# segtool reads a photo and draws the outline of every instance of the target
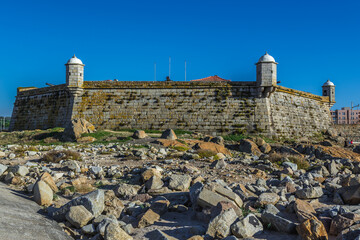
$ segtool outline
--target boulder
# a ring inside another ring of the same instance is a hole
[[[0,175],[1,177],[8,168],[6,165],[0,164]]]
[[[107,190],[109,191],[105,191],[104,198],[104,205],[105,203],[104,214],[107,215],[112,215],[116,217],[117,218],[119,218],[124,208],[124,205],[121,200],[116,197],[114,191],[112,190]]]
[[[153,224],[160,219],[160,214],[159,214],[155,212],[151,209],[148,209],[145,213],[140,216],[140,218],[138,222],[138,228],[143,228],[149,226]]]
[[[223,146],[224,145],[224,141],[223,137],[219,136],[215,137],[210,140],[212,142]]]
[[[221,159],[217,160],[213,162],[211,162],[213,163],[209,166],[216,169],[224,169],[227,165],[227,163],[223,160],[225,159]],[[222,153],[217,153],[220,154]]]
[[[234,209],[230,208],[212,219],[208,226],[208,228],[206,234],[214,238],[219,238],[221,239],[227,237],[230,233],[230,228],[237,218],[237,215]]]
[[[259,207],[264,206],[270,204],[271,204],[275,205],[280,199],[279,195],[275,193],[262,193],[258,198],[255,204],[255,205]]]
[[[229,199],[217,193],[216,193],[204,188],[205,189],[202,189],[197,199],[197,204],[202,207],[215,207],[219,202],[223,201],[228,202],[226,201],[231,201]]]
[[[170,236],[163,232],[163,231],[157,229],[153,231],[148,234],[149,239],[154,240],[177,240],[179,239]]]
[[[181,191],[186,191],[189,189],[191,182],[192,179],[191,178],[189,175],[184,175],[174,174],[170,176],[169,184],[169,188],[174,190]]]
[[[28,168],[24,166],[16,165],[18,166],[10,167],[10,173],[11,171],[14,175],[18,175],[23,177],[27,175],[29,172]]]
[[[305,240],[326,240],[328,239],[328,235],[322,222],[320,221],[315,217],[314,218],[308,219],[296,227],[296,229],[299,235]]]
[[[344,203],[349,204],[355,205],[356,204],[360,204],[360,184],[356,184],[358,185],[347,186],[349,187],[344,187],[338,190],[338,192],[341,196],[344,202]]]
[[[162,177],[160,172],[158,172],[160,171],[154,168],[150,168],[146,170],[141,174],[143,175],[141,175],[144,182],[148,181],[151,177],[156,176],[160,178],[161,180],[161,176]]]
[[[254,235],[263,231],[263,227],[259,219],[253,214],[248,214],[247,216],[234,223],[231,227],[231,231],[236,237],[241,238],[246,238],[251,237]]]
[[[162,139],[176,140],[177,138],[176,134],[175,133],[172,129],[168,129],[164,131],[161,136]]]
[[[154,176],[150,178],[145,184],[145,188],[148,190],[154,190],[161,189],[164,185],[163,181],[158,176]]]
[[[96,190],[87,194],[74,199],[69,202],[53,212],[51,214],[54,219],[58,221],[62,221],[65,220],[65,216],[66,214],[70,209],[70,207],[74,206],[83,205],[95,218],[99,216],[103,211],[105,207],[104,202],[105,197],[104,195],[104,191],[102,190]]]
[[[63,139],[69,141],[73,141],[80,138],[82,134],[87,133],[92,133],[96,131],[95,127],[91,123],[86,120],[82,118],[75,118],[77,119],[72,119],[65,127],[63,134]]]
[[[121,183],[116,187],[115,192],[116,196],[120,198],[127,199],[134,197],[138,192],[140,190],[140,186],[136,185],[132,185],[124,183]]]
[[[264,154],[270,153],[270,152],[272,148],[271,148],[270,144],[266,143],[265,143],[259,147],[259,150],[264,153],[266,153]]]
[[[205,151],[212,152],[215,156],[217,153],[221,153],[225,155],[226,156],[231,156],[231,152],[228,149],[221,145],[211,142],[197,142],[193,147],[193,149],[197,150],[198,152]]]
[[[117,223],[111,222],[106,227],[104,238],[106,240],[133,240],[133,237],[132,237],[125,232]]]
[[[301,199],[312,199],[321,197],[323,195],[323,191],[321,187],[305,187],[301,189],[300,189],[295,192],[296,196]]]
[[[225,197],[230,200],[232,200],[229,202],[234,202],[238,207],[242,207],[243,206],[243,202],[241,198],[235,193],[231,190],[220,185],[220,184],[216,184],[212,186],[212,191],[213,191]]]
[[[57,186],[56,186],[55,182],[52,177],[48,172],[44,172],[40,177],[39,179],[40,181],[44,181],[45,183],[49,185],[49,186],[52,190],[55,193],[59,191]]]
[[[343,230],[349,227],[355,223],[356,222],[360,220],[360,215],[350,212],[349,213],[339,214],[333,218],[331,223],[330,228],[329,234],[337,236],[335,235],[337,235],[343,231],[341,230]]]
[[[265,212],[261,214],[261,218],[264,223],[265,224],[269,224],[273,227],[278,231],[281,232],[290,233],[294,233],[295,231],[295,227],[296,227],[295,223],[281,216],[265,211]]]
[[[66,213],[66,218],[73,226],[77,228],[81,228],[87,224],[93,217],[93,216],[84,206],[80,205],[76,206],[74,206],[70,207],[70,208],[67,214]]]
[[[294,209],[297,216],[300,222],[304,222],[305,220],[315,218],[316,212],[312,205],[305,201],[298,199],[296,199],[294,205]]]
[[[141,130],[137,130],[133,133],[132,137],[136,139],[143,139],[149,136],[144,132],[146,131]]]
[[[43,181],[38,181],[35,185],[33,190],[34,192],[34,199],[37,204],[44,206],[48,206],[52,204],[53,198],[53,192],[49,185]]]
[[[242,139],[238,145],[236,147],[238,151],[249,153],[258,156],[260,156],[262,153],[255,143],[252,141],[248,139]]]

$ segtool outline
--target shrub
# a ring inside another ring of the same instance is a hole
[[[269,154],[269,161],[279,166],[285,161],[285,157],[286,158],[291,162],[297,164],[299,170],[300,169],[305,169],[305,170],[309,169],[310,165],[310,163],[303,158],[304,157],[294,155],[284,154],[274,152],[274,153]]]
[[[75,160],[81,160],[81,156],[80,153],[74,151],[68,150],[62,150],[60,151],[52,150],[43,155],[42,160],[48,162],[52,162],[57,163],[61,161],[62,160],[68,159]]]
[[[184,151],[182,152],[187,151],[190,149],[190,148],[182,146],[172,146],[174,147],[170,147],[178,151]]]

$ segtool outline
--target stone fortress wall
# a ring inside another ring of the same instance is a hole
[[[252,132],[270,136],[284,137],[309,136],[330,126],[331,122],[329,108],[334,102],[334,96],[319,96],[283,87],[276,84],[276,63],[270,59],[264,59],[257,64],[258,71],[267,71],[271,73],[258,72],[257,82],[205,82],[201,81],[193,82],[183,82],[173,81],[165,82],[81,81],[84,66],[80,60],[76,58],[74,63],[68,63],[67,69],[72,69],[72,75],[67,75],[67,84],[37,89],[18,88],[10,129],[16,130],[45,129],[55,127],[64,127],[72,118],[84,118],[95,125],[96,129],[152,129],[163,130],[168,128],[189,130],[218,135],[234,132]],[[330,93],[333,87],[324,87]]]

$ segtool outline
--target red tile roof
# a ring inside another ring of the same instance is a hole
[[[213,75],[215,76],[210,76],[205,78],[193,80],[190,81],[200,81],[215,82],[221,82],[226,81],[224,82],[229,82],[232,80],[227,80],[217,76],[218,75]]]

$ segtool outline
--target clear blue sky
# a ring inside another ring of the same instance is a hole
[[[163,80],[168,74],[168,57],[172,56],[172,80],[184,80],[184,60],[187,60],[188,79],[202,78],[215,74],[227,79],[235,80],[255,80],[255,63],[266,50],[279,62],[278,75],[281,85],[321,95],[321,85],[329,78],[336,84],[336,107],[349,106],[351,101],[360,104],[360,81],[359,64],[360,42],[360,1],[313,1],[287,1],[195,0],[174,0],[82,1],[14,1],[0,1],[0,115],[11,115],[17,86],[27,86],[44,87],[46,82],[60,84],[65,82],[65,63],[75,53],[85,64],[85,80],[103,80],[116,78],[120,80],[154,80],[153,63],[157,62],[157,78]]]

